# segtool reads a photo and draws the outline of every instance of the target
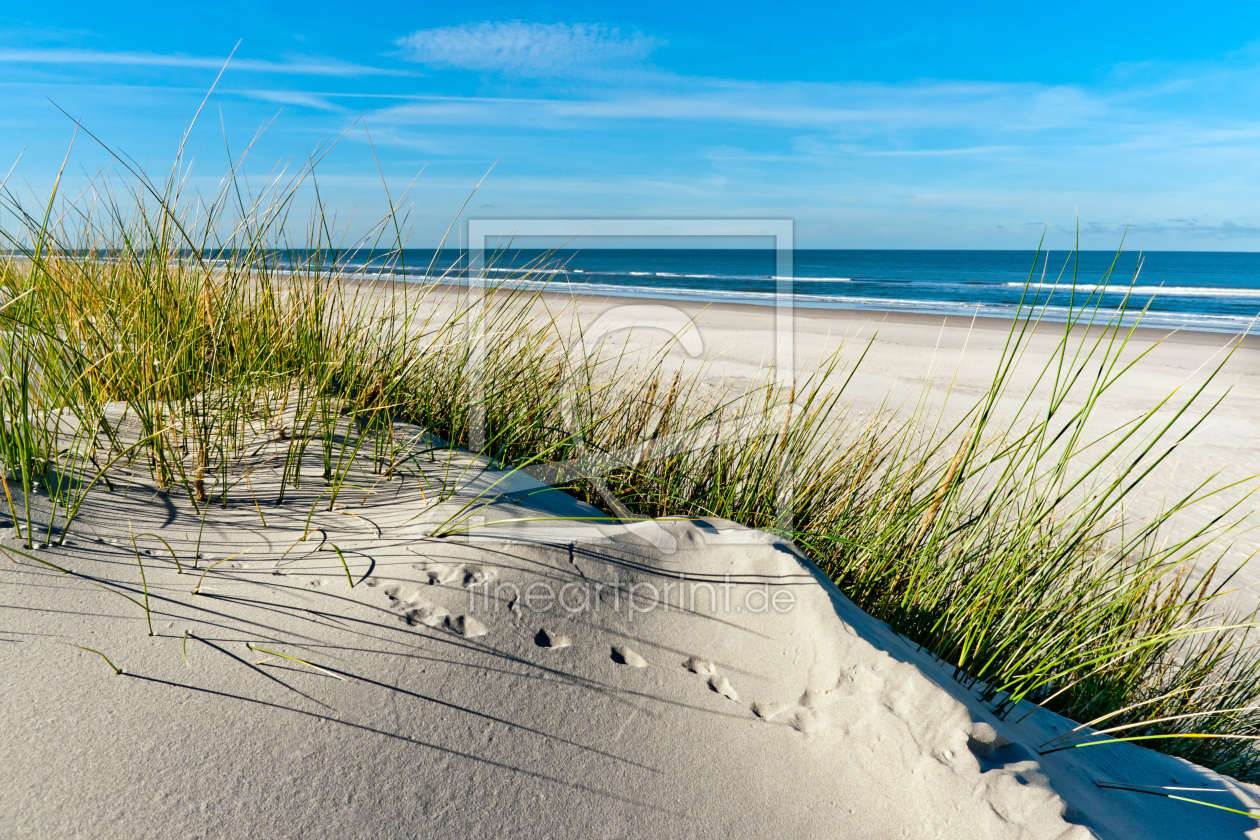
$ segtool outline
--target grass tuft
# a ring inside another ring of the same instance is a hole
[[[124,675],[124,671],[113,663],[104,653],[94,649],[80,645],[74,645],[72,644],[68,646],[77,648],[81,650],[95,654],[105,661],[108,666],[113,670],[116,675]]]

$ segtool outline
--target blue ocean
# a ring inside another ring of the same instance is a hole
[[[1041,318],[1064,321],[1075,308],[1097,306],[1105,319],[1124,303],[1131,318],[1144,308],[1143,325],[1229,333],[1250,331],[1260,309],[1260,252],[1051,252],[939,250],[795,250],[790,273],[779,275],[774,250],[658,249],[576,249],[546,252],[521,249],[501,252],[487,260],[487,276],[508,286],[618,296],[773,305],[777,295],[791,293],[794,306],[1010,318],[1036,300]],[[375,261],[374,267],[415,279],[437,275],[447,282],[467,282],[465,253],[409,250],[386,264]],[[341,262],[347,268],[365,261],[352,257]]]

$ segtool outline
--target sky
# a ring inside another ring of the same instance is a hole
[[[457,218],[576,217],[792,218],[802,248],[1035,248],[1044,231],[1050,247],[1070,246],[1079,224],[1083,248],[1161,250],[1260,250],[1260,1],[1018,4],[989,2],[829,3],[477,3],[318,2],[108,3],[21,3],[0,11],[0,176],[11,168],[6,187],[33,204],[45,199],[66,159],[61,194],[77,196],[122,156],[160,177],[168,170],[195,115],[184,151],[190,187],[212,195],[235,158],[250,149],[238,172],[256,188],[318,156],[319,195],[344,229],[357,236],[385,213],[391,200],[407,207],[408,245],[434,246]]]

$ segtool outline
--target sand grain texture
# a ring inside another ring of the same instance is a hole
[[[1017,727],[998,720],[929,657],[856,608],[788,543],[720,520],[642,522],[631,525],[562,522],[485,526],[457,538],[431,538],[433,527],[498,475],[475,473],[459,495],[436,507],[415,478],[369,482],[342,497],[353,517],[318,507],[303,541],[305,519],[322,486],[312,479],[284,505],[256,508],[247,498],[209,509],[200,541],[204,560],[181,576],[155,540],[141,537],[155,637],[148,637],[143,611],[116,593],[143,600],[132,535],[159,533],[191,567],[200,523],[194,511],[135,481],[127,495],[97,493],[63,546],[27,552],[11,534],[3,543],[14,562],[0,568],[0,832],[6,838],[670,837],[1053,838],[1258,837],[1255,820],[1150,796],[1096,788],[1099,777],[1168,785],[1168,778],[1231,790],[1217,801],[1241,808],[1253,803],[1252,791],[1192,765],[1131,746],[1037,756],[1033,748],[1068,724],[1040,711]],[[531,515],[591,516],[593,509],[519,475],[477,514],[489,522]],[[251,485],[261,499],[274,494],[276,478],[260,468]],[[66,645],[99,649],[127,672],[117,677],[98,656]],[[242,553],[206,574],[198,595],[190,594],[209,561]],[[64,575],[29,558],[57,563],[75,574]],[[353,589],[332,545],[347,559]]]

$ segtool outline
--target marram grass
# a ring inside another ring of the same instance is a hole
[[[333,508],[352,465],[368,459],[381,477],[441,450],[465,447],[566,488],[610,516],[715,516],[780,533],[796,542],[859,606],[941,658],[1003,715],[1027,699],[1078,719],[1105,722],[1110,733],[1260,782],[1260,656],[1247,639],[1253,616],[1223,615],[1217,565],[1195,574],[1195,560],[1222,555],[1232,534],[1228,519],[1209,519],[1185,538],[1167,539],[1169,520],[1196,516],[1201,501],[1222,489],[1205,485],[1140,522],[1126,518],[1123,505],[1218,400],[1208,387],[1152,401],[1150,411],[1123,429],[1093,429],[1090,414],[1141,359],[1128,344],[1132,329],[1100,314],[1101,291],[1082,296],[1050,362],[1030,379],[1019,365],[1043,305],[1032,285],[990,386],[959,422],[947,425],[925,407],[861,419],[847,411],[843,392],[852,368],[840,356],[793,386],[768,377],[743,389],[713,390],[696,374],[677,374],[662,357],[632,370],[614,347],[575,356],[558,321],[533,319],[534,297],[490,288],[483,306],[441,283],[397,284],[343,270],[345,250],[319,201],[305,229],[293,230],[293,203],[314,176],[309,170],[256,196],[232,177],[217,195],[185,197],[179,179],[95,183],[87,198],[63,202],[54,195],[35,212],[5,192],[7,258],[0,262],[0,500],[34,561],[33,546],[65,539],[87,494],[125,494],[128,474],[142,472],[202,518],[209,507],[247,498],[261,520],[301,479],[306,455],[323,460],[321,505]],[[244,468],[249,446],[263,427],[285,444],[277,498],[257,498]],[[354,244],[400,261],[402,219],[395,213]],[[427,441],[397,438],[395,420],[418,424],[431,434]],[[475,509],[461,510],[438,533],[468,533]],[[999,400],[1024,402],[1014,422],[993,420]],[[793,518],[785,523],[779,500],[790,496]],[[195,591],[221,559],[202,570]]]

